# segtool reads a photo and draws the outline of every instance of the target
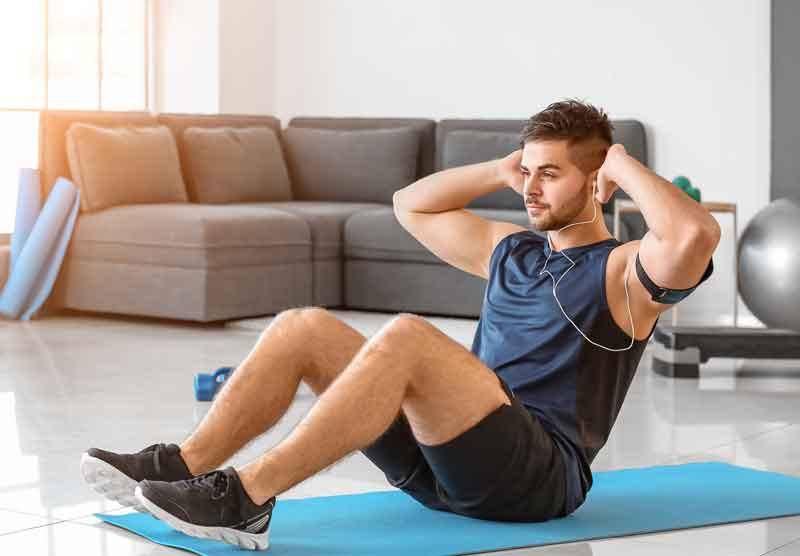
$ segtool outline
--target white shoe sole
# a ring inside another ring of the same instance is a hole
[[[215,527],[195,525],[184,521],[164,510],[146,498],[143,494],[140,485],[135,488],[135,497],[145,509],[155,517],[163,521],[177,530],[194,537],[205,538],[222,541],[249,550],[265,550],[269,547],[268,530],[261,534],[248,533],[225,527]]]
[[[86,483],[96,492],[113,501],[118,502],[124,506],[132,507],[138,511],[143,512],[147,511],[134,495],[138,482],[129,477],[113,466],[100,459],[92,457],[88,453],[84,453],[81,458],[80,469]]]

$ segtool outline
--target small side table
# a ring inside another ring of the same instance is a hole
[[[733,217],[734,267],[733,309],[734,327],[738,325],[738,253],[736,246],[738,238],[737,225],[737,207],[735,203],[711,202],[700,202],[709,212],[731,213]],[[621,220],[621,214],[641,211],[631,199],[616,199],[614,205],[613,236],[619,240],[619,235]],[[677,326],[677,313],[678,303],[672,309],[672,326]]]

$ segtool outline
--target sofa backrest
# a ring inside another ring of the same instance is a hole
[[[435,131],[436,123],[433,119],[411,118],[378,118],[356,117],[294,117],[289,122],[287,126],[339,130],[358,130],[412,127],[418,131],[420,144],[417,165],[417,179],[433,172],[435,167],[434,157],[435,149]]]
[[[467,164],[480,162],[504,156],[520,146],[521,133],[528,120],[504,119],[445,119],[437,123],[436,130],[436,171]],[[641,122],[630,119],[610,120],[614,127],[613,136],[614,143],[622,143],[630,155],[647,166],[647,150],[645,130]],[[466,208],[523,209],[522,197],[509,187],[472,200]],[[617,198],[629,198],[625,192],[618,188],[610,201],[603,206],[604,212],[613,212],[613,200]]]
[[[66,131],[72,123],[78,122],[101,126],[122,126],[126,125],[143,126],[159,125],[155,116],[145,112],[111,112],[89,111],[42,111],[40,115],[39,128],[39,168],[43,198],[46,198],[58,177],[72,178],[67,157],[66,140]]]
[[[437,122],[431,119],[412,118],[316,117],[294,117],[287,124],[292,127],[338,130],[361,130],[412,127],[419,135],[419,150],[417,164],[417,179],[446,168],[498,158],[518,147],[521,132],[527,120],[519,119],[447,119]],[[133,126],[166,125],[173,131],[178,147],[184,178],[190,183],[182,132],[189,127],[233,127],[268,126],[282,137],[281,123],[277,118],[267,115],[219,115],[129,112],[71,111],[43,111],[40,116],[39,163],[44,199],[59,176],[71,178],[66,149],[66,130],[74,121],[103,126]],[[647,166],[647,144],[644,126],[637,119],[612,120],[614,141],[623,144],[632,156]],[[467,208],[523,209],[521,196],[509,188],[473,200]],[[613,198],[629,198],[623,190],[617,190],[612,198],[603,208],[606,212],[613,212]]]

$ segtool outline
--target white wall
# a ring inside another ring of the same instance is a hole
[[[219,113],[262,114],[274,114],[274,40],[275,36],[274,19],[274,2],[270,0],[221,0],[219,4],[220,33],[219,48],[219,68],[220,90]]]
[[[154,112],[274,114],[274,4],[272,0],[155,0],[155,7],[155,87]]]
[[[155,97],[153,107],[156,112],[174,112],[213,113],[218,111],[220,94],[219,53],[219,19],[218,0],[168,0],[155,2],[155,41],[156,55],[153,59],[155,75]]]

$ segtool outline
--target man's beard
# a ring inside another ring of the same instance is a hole
[[[586,200],[586,192],[589,186],[586,183],[582,188],[555,211],[550,206],[537,216],[528,216],[536,230],[541,231],[549,231],[558,230],[574,222],[585,206]]]

